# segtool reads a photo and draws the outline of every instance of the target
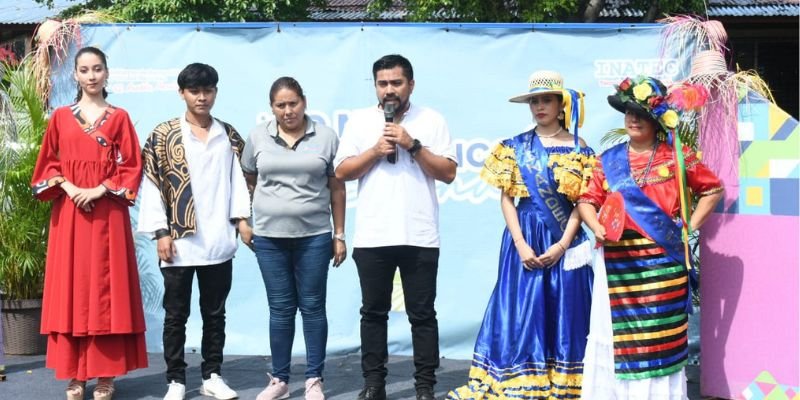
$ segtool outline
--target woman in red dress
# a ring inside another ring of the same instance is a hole
[[[133,238],[128,209],[134,202],[142,174],[140,148],[134,128],[126,111],[106,103],[105,85],[108,73],[105,54],[93,47],[84,47],[76,54],[74,76],[78,83],[77,103],[59,108],[52,113],[43,141],[32,181],[33,194],[40,200],[53,202],[47,252],[41,333],[48,336],[46,366],[55,370],[56,379],[70,379],[66,392],[68,400],[83,399],[86,380],[98,378],[94,393],[94,400],[110,400],[114,391],[113,378],[135,369],[148,366],[144,336],[145,326]]]

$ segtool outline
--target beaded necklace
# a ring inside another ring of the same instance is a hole
[[[644,186],[646,179],[650,172],[656,151],[656,149],[659,143],[658,139],[656,139],[653,146],[650,157],[642,174],[637,178],[633,176],[635,183],[640,187]],[[630,141],[627,146],[630,152]],[[633,175],[633,172],[630,173]]]

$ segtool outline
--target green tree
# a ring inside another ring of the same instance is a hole
[[[325,0],[89,0],[88,2],[72,7],[65,12],[64,16],[72,16],[81,14],[86,10],[96,10],[108,14],[114,19],[133,22],[234,22],[257,21],[302,21],[308,19],[308,8],[314,6],[321,6],[325,4]],[[52,0],[35,0],[43,4],[52,3]]]
[[[86,10],[97,10],[121,21],[142,22],[233,22],[256,21],[302,21],[309,20],[309,7],[325,7],[327,0],[91,0],[66,10],[65,17],[81,14]],[[405,0],[364,0],[366,7],[373,19],[377,19],[380,12],[392,9],[408,9],[407,21],[493,22],[595,22],[602,10],[610,5],[604,0]],[[705,14],[704,0],[630,0],[626,7],[641,10],[645,16],[638,22],[651,22],[665,14]],[[53,0],[35,0],[40,3],[52,6]]]
[[[407,19],[414,21],[446,21],[479,22],[594,22],[607,5],[605,0],[520,0],[516,1],[498,0],[404,0],[405,7],[409,12]],[[704,0],[630,0],[627,7],[643,11],[644,15],[640,22],[651,22],[667,13],[704,13]],[[373,15],[393,7],[394,0],[371,0],[368,9]]]

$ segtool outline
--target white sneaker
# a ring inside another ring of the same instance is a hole
[[[201,395],[213,397],[219,400],[227,400],[234,399],[238,397],[237,393],[228,386],[219,374],[212,373],[209,379],[203,381],[199,391]]]
[[[163,400],[185,400],[185,385],[177,382],[173,380],[172,382],[168,384],[168,391],[165,396]]]
[[[305,400],[326,400],[323,392],[323,383],[321,377],[313,377],[315,378],[310,378],[305,381]]]
[[[267,387],[263,391],[259,393],[256,400],[274,400],[285,399],[289,398],[289,389],[287,383],[282,381],[278,378],[275,378],[268,374],[269,381]]]

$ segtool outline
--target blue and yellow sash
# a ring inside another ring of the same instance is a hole
[[[537,214],[547,226],[554,240],[559,240],[563,235],[572,210],[573,206],[565,197],[557,192],[557,184],[551,178],[547,166],[549,155],[536,134],[531,130],[512,138],[512,143],[515,153],[516,160],[523,180],[528,190],[532,202],[537,210]]]

